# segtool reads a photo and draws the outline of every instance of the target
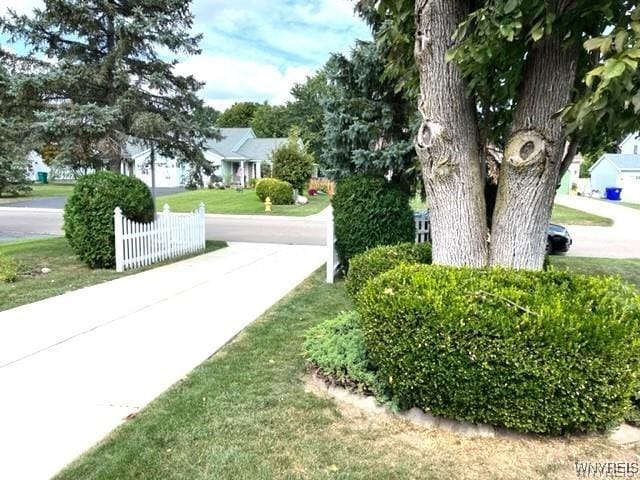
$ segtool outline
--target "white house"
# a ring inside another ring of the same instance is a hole
[[[251,128],[220,128],[220,132],[222,139],[215,141],[208,141],[204,155],[207,160],[217,167],[217,175],[221,177],[226,184],[237,184],[246,185],[250,179],[262,177],[262,166],[266,163],[270,163],[270,154],[281,145],[287,142],[287,138],[257,138],[255,134]],[[155,168],[156,187],[175,187],[184,185],[187,181],[188,171],[187,167],[181,165],[174,159],[156,155]],[[134,175],[144,181],[147,185],[151,186],[150,149],[139,149],[130,153]]]
[[[623,201],[636,202],[640,202],[640,135],[636,133],[627,137],[620,145],[620,154],[605,154],[600,157],[589,170],[591,174],[591,188],[600,192],[603,197],[607,188],[612,187],[622,188],[621,197]]]
[[[43,159],[39,153],[33,151],[28,154],[28,160],[31,166],[30,171],[30,176],[32,181],[36,181],[38,178],[38,173],[47,173],[48,176],[51,171],[50,167],[45,164]]]
[[[635,155],[640,154],[640,133],[637,132],[629,135],[620,143],[619,148],[620,154]]]
[[[558,189],[558,193],[569,194],[570,190],[575,186],[580,190],[581,183],[580,178],[580,167],[583,162],[582,156],[578,153],[573,159],[571,164],[567,170],[565,174],[561,179],[559,188]]]

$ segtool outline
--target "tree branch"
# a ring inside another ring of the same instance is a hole
[[[577,153],[580,142],[577,136],[574,136],[569,142],[568,146],[565,153],[561,163],[560,171],[558,177],[558,184],[566,172],[569,168],[573,160]]]

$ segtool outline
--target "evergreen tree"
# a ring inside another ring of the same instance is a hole
[[[334,176],[341,177],[357,172],[384,175],[390,172],[397,178],[402,178],[414,185],[417,161],[413,143],[413,139],[418,121],[416,105],[402,92],[396,91],[394,82],[383,79],[383,66],[375,43],[358,41],[349,58],[335,53],[324,67],[330,84],[325,102],[324,150],[321,158],[323,166]]]
[[[129,136],[135,135],[145,144],[152,145],[161,153],[189,163],[202,161],[201,149],[206,139],[217,136],[213,125],[202,121],[203,104],[196,94],[202,85],[192,77],[177,75],[174,71],[175,61],[165,61],[159,54],[160,49],[177,54],[194,55],[200,53],[198,46],[200,37],[189,34],[193,21],[189,0],[147,0],[143,2],[128,0],[45,0],[42,8],[35,10],[33,16],[22,16],[12,12],[0,21],[0,30],[14,42],[21,41],[29,48],[29,55],[24,60],[43,57],[51,61],[43,63],[22,82],[22,87],[33,89],[46,101],[46,108],[38,112],[32,126],[43,143],[52,142],[58,145],[57,160],[72,164],[106,165],[113,170],[119,170]],[[155,125],[153,129],[139,127],[151,124]]]
[[[33,114],[40,105],[36,96],[23,100],[17,95],[16,88],[17,80],[21,74],[19,62],[15,62],[15,58],[7,53],[0,52],[0,115],[0,194],[7,193],[14,195],[26,193],[31,189],[30,185],[29,176],[31,166],[28,160],[29,149],[28,144],[29,126],[33,118]]]

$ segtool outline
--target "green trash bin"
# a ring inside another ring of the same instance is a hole
[[[37,179],[39,183],[46,184],[48,183],[48,173],[46,172],[37,172]]]

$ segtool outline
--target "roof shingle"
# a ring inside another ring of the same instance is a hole
[[[640,155],[628,154],[604,154],[603,156],[607,159],[611,161],[619,170],[640,170]]]

